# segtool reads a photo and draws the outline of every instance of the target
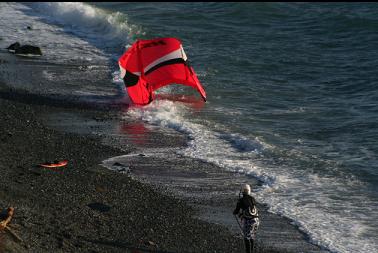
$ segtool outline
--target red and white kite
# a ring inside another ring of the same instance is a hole
[[[123,78],[129,97],[133,103],[143,105],[149,104],[154,98],[154,91],[164,86],[175,83],[190,86],[197,90],[206,102],[206,94],[204,89],[200,83],[192,67],[187,62],[187,57],[179,40],[175,38],[158,38],[150,40],[138,40],[120,57],[118,62],[121,70],[121,78]]]

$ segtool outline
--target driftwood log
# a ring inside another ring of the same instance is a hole
[[[9,207],[7,210],[7,215],[5,219],[6,220],[1,221],[0,224],[0,232],[1,230],[5,230],[7,231],[15,238],[19,241],[22,242],[23,240],[14,232],[10,229],[8,225],[12,218],[14,214],[14,209],[13,207]]]
[[[13,207],[9,207],[7,210],[7,215],[6,219],[0,222],[0,230],[4,230],[7,226],[9,222],[10,222],[12,218],[14,213],[14,209]]]

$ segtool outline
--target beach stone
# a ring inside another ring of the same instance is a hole
[[[12,44],[8,47],[5,49],[8,49],[8,51],[14,53],[16,49],[20,47],[21,46],[19,42],[16,42]]]
[[[7,209],[2,209],[0,213],[0,220],[3,220],[7,218]]]
[[[101,212],[106,212],[110,211],[111,207],[105,204],[97,202],[93,202],[95,203],[91,203],[86,206],[90,207],[93,211],[94,210]]]
[[[29,45],[25,45],[20,47],[15,50],[15,54],[29,54],[38,55],[42,55],[42,52],[40,48],[36,46]]]
[[[117,172],[124,173],[130,173],[131,171],[131,166],[126,166],[120,163],[117,162],[112,165],[115,166],[117,171]]]
[[[104,187],[98,186],[95,187],[95,188],[97,192],[105,192],[106,191]]]
[[[18,42],[16,42],[12,44],[7,48],[9,52],[17,54],[22,54],[29,55],[27,54],[34,55],[42,55],[42,51],[41,50],[38,46],[26,45],[20,46],[22,45]]]
[[[67,239],[71,239],[72,237],[71,233],[68,231],[63,231],[62,234],[63,237]]]

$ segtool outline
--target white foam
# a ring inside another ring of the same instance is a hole
[[[121,44],[125,45],[129,39],[130,34],[142,34],[141,30],[136,26],[129,23],[126,15],[120,12],[108,12],[85,3],[77,2],[40,2],[38,3],[34,3],[30,5],[31,7],[45,17],[48,17],[52,20],[56,21],[65,26],[66,29],[73,28],[70,30],[80,36],[84,36],[93,40],[99,39],[101,43],[106,42],[108,46]]]
[[[122,79],[120,76],[120,71],[114,71],[112,74],[112,82],[116,85],[116,89],[117,89],[119,95],[123,97],[127,97],[129,101],[129,99],[128,94],[126,88]]]
[[[69,62],[80,57],[80,60],[87,61],[92,60],[99,64],[106,62],[107,59],[102,51],[91,45],[86,41],[66,33],[62,28],[42,22],[38,16],[33,14],[35,12],[29,7],[19,3],[0,3],[0,16],[2,17],[0,20],[0,33],[2,36],[2,40],[0,40],[0,44],[2,47],[6,47],[18,41],[22,45],[29,44],[39,46],[42,51],[42,58],[56,62]],[[32,26],[31,30],[27,29],[26,26]]]
[[[364,195],[364,185],[356,178],[340,175],[336,176],[326,173],[320,174],[312,171],[300,170],[283,166],[266,165],[260,162],[260,156],[270,152],[276,148],[253,136],[246,137],[236,133],[222,133],[205,127],[206,124],[195,123],[191,121],[190,110],[181,104],[168,101],[155,101],[148,106],[141,108],[133,108],[128,114],[149,123],[171,128],[189,135],[189,146],[184,150],[178,152],[182,154],[216,164],[224,169],[253,175],[264,182],[263,187],[255,189],[258,200],[268,204],[271,212],[283,215],[294,220],[299,227],[308,234],[313,242],[326,248],[333,252],[377,252],[378,244],[374,238],[368,236],[371,229],[369,222],[378,219],[378,204]],[[297,157],[302,156],[301,152],[294,152]]]

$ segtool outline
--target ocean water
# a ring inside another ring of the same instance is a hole
[[[196,92],[178,85],[163,88],[158,94],[169,95],[171,99],[158,99],[149,105],[125,110],[123,117],[141,120],[145,124],[178,131],[188,136],[188,146],[176,152],[185,156],[197,158],[218,165],[221,169],[255,176],[263,184],[252,190],[258,201],[268,204],[270,211],[290,218],[309,235],[311,241],[333,252],[378,252],[378,43],[378,3],[187,3],[0,3],[0,44],[2,49],[15,41],[40,45],[47,53],[41,59],[62,64],[83,62],[95,72],[105,68],[112,73],[106,82],[63,90],[57,87],[51,92],[79,94],[86,93],[112,97],[119,93],[123,83],[119,80],[117,59],[137,38],[176,37],[182,40],[185,51],[208,95],[208,102],[204,105]],[[172,100],[172,93],[179,94]],[[33,30],[25,29],[30,24]]]

